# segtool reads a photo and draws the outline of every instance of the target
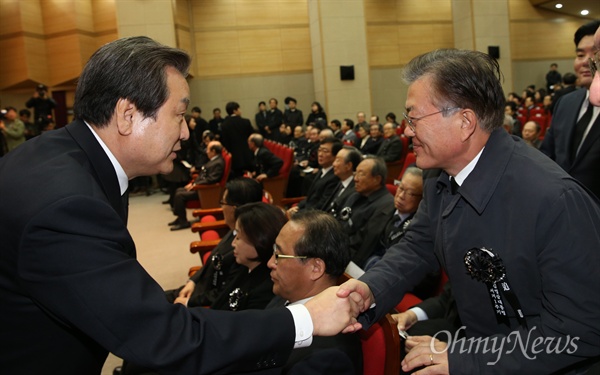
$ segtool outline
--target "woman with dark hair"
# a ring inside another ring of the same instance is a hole
[[[237,311],[247,309],[263,309],[273,297],[270,271],[266,265],[272,254],[276,237],[287,220],[282,210],[274,206],[260,202],[244,204],[235,209],[235,237],[232,243],[235,262],[230,269],[221,291],[210,306],[212,309]],[[189,307],[205,305],[203,295],[192,295],[190,299],[179,297],[174,302],[185,304]]]
[[[307,118],[306,125],[313,125],[317,123],[319,119],[320,120],[326,124],[328,123],[327,120],[327,116],[323,108],[319,102],[316,101],[311,104],[311,111]]]

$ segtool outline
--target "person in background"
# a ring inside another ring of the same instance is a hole
[[[33,108],[34,112],[34,122],[38,127],[39,129],[44,130],[48,123],[48,121],[53,122],[52,110],[56,107],[56,103],[54,99],[48,95],[48,89],[44,84],[39,84],[30,99],[25,104],[27,108]]]
[[[16,108],[12,107],[7,107],[5,110],[4,118],[0,120],[0,130],[3,134],[7,147],[7,151],[9,152],[13,150],[22,144],[26,141],[25,132],[25,126],[21,120],[17,118],[17,112]]]

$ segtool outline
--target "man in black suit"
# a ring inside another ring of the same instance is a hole
[[[225,106],[228,116],[223,122],[221,126],[221,141],[226,150],[232,155],[232,164],[229,179],[234,179],[242,176],[245,170],[250,169],[252,158],[252,153],[248,146],[247,141],[248,137],[253,133],[253,129],[249,120],[241,117],[240,105],[236,102],[230,102]]]
[[[264,147],[264,138],[259,133],[252,133],[247,139],[247,145],[249,149],[254,155],[254,162],[252,168],[252,176],[259,182],[269,177],[274,177],[278,175],[283,163],[282,159],[273,154],[268,148]]]
[[[402,361],[402,369],[407,372],[426,365],[428,373],[444,374],[499,373],[557,373],[584,374],[600,357],[600,274],[597,269],[600,262],[600,202],[555,163],[502,128],[505,100],[498,61],[481,51],[442,49],[416,57],[404,67],[404,79],[408,86],[405,135],[412,137],[418,167],[428,171],[424,174],[423,199],[403,238],[388,250],[381,261],[357,280],[350,280],[340,287],[338,297],[350,296],[356,300],[363,298],[363,312],[358,321],[368,326],[388,312],[428,273],[442,266],[449,278],[467,342],[449,345],[431,337],[421,337]],[[554,350],[558,342],[566,344],[569,350]],[[497,350],[486,350],[492,342]],[[469,351],[462,350],[476,341]]]
[[[258,105],[258,111],[255,115],[255,122],[257,127],[262,135],[265,136],[266,133],[265,128],[267,125],[267,115],[266,104],[264,101],[260,101]]]
[[[223,177],[225,169],[225,162],[222,156],[222,144],[217,141],[213,141],[208,144],[206,151],[209,160],[206,164],[202,166],[200,172],[194,181],[190,182],[185,186],[176,190],[173,201],[173,213],[178,217],[167,225],[171,226],[170,230],[173,231],[190,228],[192,224],[187,220],[186,207],[186,202],[198,199],[198,192],[193,188],[198,185],[205,185],[214,184],[220,182]]]
[[[600,174],[598,170],[600,163],[600,108],[589,103],[589,89],[593,79],[590,68],[589,59],[594,56],[594,35],[600,26],[600,21],[596,20],[582,26],[575,32],[575,42],[577,54],[574,64],[574,69],[578,76],[580,85],[585,88],[563,96],[555,104],[551,125],[546,134],[540,150],[551,158],[567,172],[600,198]]]
[[[348,197],[336,218],[341,222],[350,242],[351,259],[359,268],[364,268],[367,260],[372,254],[375,249],[384,228],[382,224],[394,211],[394,198],[386,188],[385,183],[387,176],[387,168],[383,159],[375,157],[367,157],[357,167],[354,177],[356,192]]]
[[[396,132],[393,124],[389,122],[383,126],[383,140],[376,154],[377,156],[382,158],[386,162],[390,162],[399,161],[401,157],[403,149],[403,144]]]
[[[347,198],[355,192],[354,181],[354,173],[358,165],[362,160],[362,155],[354,146],[344,146],[337,154],[333,163],[333,171],[339,181],[334,189],[329,195],[325,197],[323,206],[320,209],[329,213],[335,217],[339,214],[339,210],[343,205]]]
[[[188,309],[168,303],[161,288],[135,259],[135,245],[126,227],[128,180],[137,177],[171,172],[176,152],[189,133],[184,117],[189,101],[189,88],[185,77],[192,60],[184,51],[161,45],[147,37],[129,37],[108,43],[93,54],[79,77],[74,103],[75,121],[63,128],[45,133],[27,142],[0,160],[0,196],[11,198],[0,200],[0,281],[1,319],[0,340],[4,348],[0,353],[0,369],[6,374],[99,374],[109,351],[124,359],[167,373],[190,374],[251,371],[284,365],[294,345],[301,345],[312,335],[337,334],[345,325],[330,318],[334,313],[333,304],[343,307],[345,324],[352,324],[350,314],[357,311],[355,302],[339,299],[329,302],[335,291],[329,290],[300,307],[267,311],[248,311],[231,314],[198,308]],[[44,181],[43,193],[32,181]]]
[[[267,309],[277,306],[303,304],[322,291],[337,284],[339,278],[343,273],[350,259],[347,238],[340,225],[335,219],[323,212],[315,210],[306,210],[295,214],[281,230],[275,242],[274,256],[268,262],[273,282],[273,292],[276,296],[267,307]],[[362,374],[362,351],[360,339],[356,334],[339,334],[332,337],[315,337],[311,347],[295,350],[283,368],[282,374],[357,374]]]
[[[359,146],[360,151],[365,155],[376,155],[383,141],[382,134],[382,126],[379,124],[370,125],[369,132],[369,136],[367,140],[362,145],[362,147]]]
[[[279,128],[283,121],[283,114],[281,110],[277,108],[278,103],[277,99],[271,98],[269,101],[269,109],[267,112],[267,123],[264,129],[266,134],[265,138],[272,140],[277,141],[279,140],[280,132]]]
[[[312,208],[322,210],[326,200],[333,192],[339,180],[335,174],[332,166],[337,154],[342,148],[343,144],[335,137],[329,137],[321,141],[318,151],[318,161],[321,168],[317,170],[314,176],[306,195],[306,198],[299,202],[297,206],[293,207],[288,210],[288,215],[292,215],[299,210]]]

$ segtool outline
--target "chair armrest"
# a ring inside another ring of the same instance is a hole
[[[220,242],[220,238],[215,240],[203,241],[194,241],[190,243],[190,251],[193,255],[194,254],[199,252],[202,255],[213,250]]]
[[[195,217],[201,217],[207,215],[221,215],[222,217],[222,208],[212,208],[208,209],[197,209],[193,211],[192,215]]]
[[[191,190],[196,191],[205,189],[209,189],[220,188],[220,184],[218,183],[214,183],[216,184],[205,184],[193,185]]]
[[[303,196],[301,197],[285,198],[281,199],[281,205],[286,206],[288,206],[299,203],[301,201],[307,197]]]
[[[193,266],[192,268],[191,266],[188,272],[188,277],[190,278],[203,267],[201,266]]]
[[[203,232],[207,230],[215,230],[227,228],[228,230],[228,227],[224,220],[217,220],[219,221],[209,222],[199,222],[193,223],[191,228],[192,232],[196,233],[199,232]]]

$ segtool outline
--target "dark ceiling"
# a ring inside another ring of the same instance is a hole
[[[550,1],[546,0],[529,0],[533,5],[542,8],[552,11],[561,13],[577,17],[589,19],[600,19],[600,1],[596,0],[554,0]],[[589,14],[584,16],[580,12],[585,9],[588,10]],[[561,9],[558,9],[554,6],[559,3],[563,5]]]

